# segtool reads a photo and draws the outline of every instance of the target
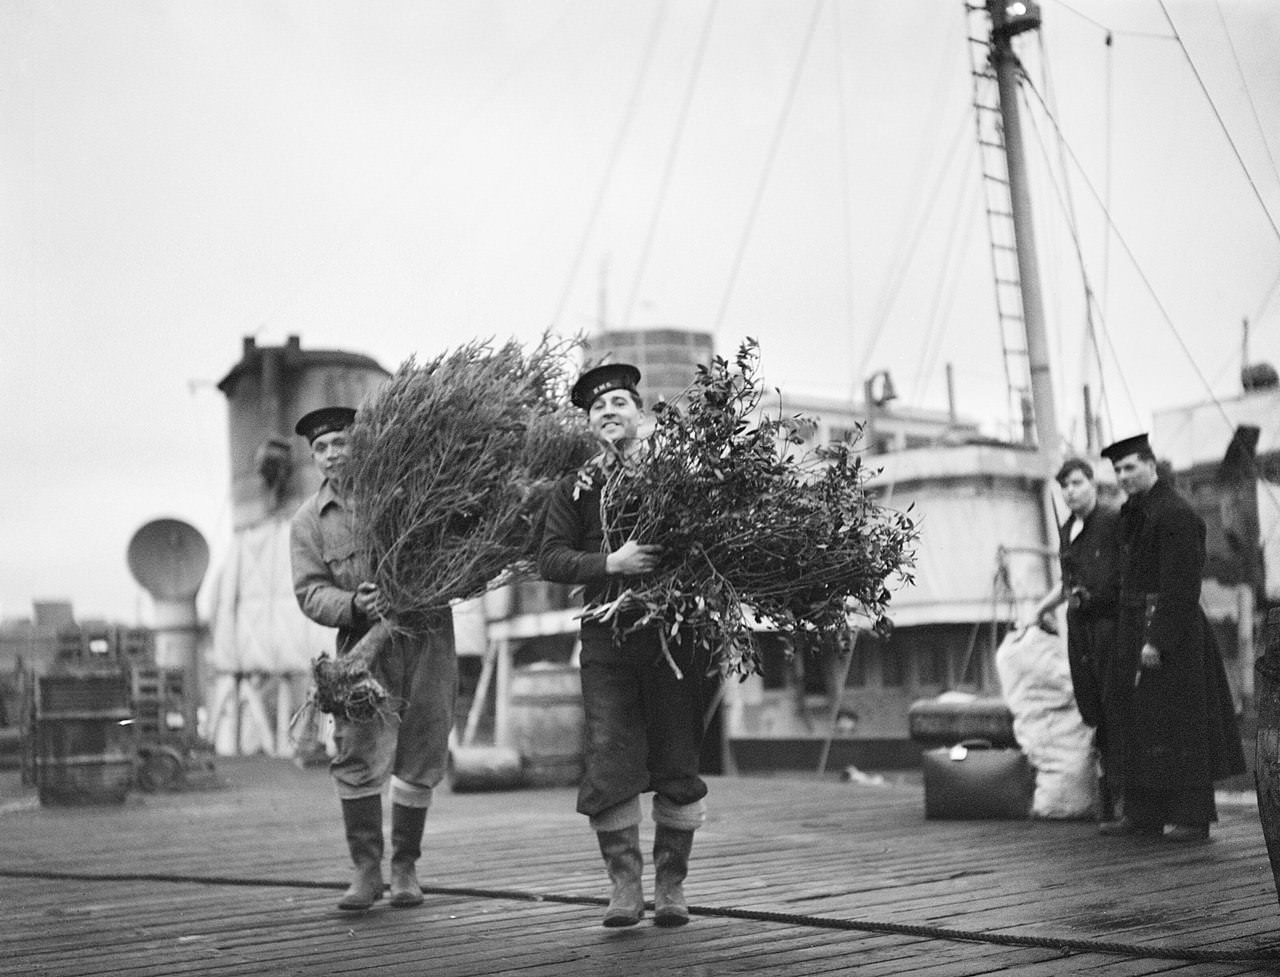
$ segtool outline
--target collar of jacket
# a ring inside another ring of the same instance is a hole
[[[324,479],[317,494],[317,503],[319,511],[323,512],[328,506],[332,504],[344,509],[348,508],[348,504],[345,498],[337,493],[330,479]]]

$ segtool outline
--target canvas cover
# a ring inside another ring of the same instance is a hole
[[[1002,693],[1012,713],[1015,738],[1036,770],[1031,816],[1058,819],[1084,818],[1097,811],[1097,777],[1093,746],[1093,730],[1083,722],[1076,705],[1068,661],[1065,636],[1052,635],[1037,626],[1008,633],[996,653],[996,666]]]

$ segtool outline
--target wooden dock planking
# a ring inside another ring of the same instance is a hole
[[[243,974],[393,973],[442,975],[781,974],[930,975],[1090,973],[1224,975],[1280,971],[1268,964],[1180,960],[1158,955],[1180,947],[1252,952],[1273,949],[1277,902],[1255,809],[1226,807],[1211,844],[1193,848],[1101,838],[1085,823],[926,821],[918,786],[857,787],[812,779],[715,779],[708,824],[699,834],[687,893],[696,908],[765,914],[759,919],[699,914],[688,928],[666,931],[648,924],[616,932],[599,927],[600,906],[556,900],[600,900],[607,888],[599,853],[568,788],[440,797],[428,821],[421,872],[425,885],[460,891],[431,892],[421,908],[345,915],[332,907],[347,875],[338,810],[327,775],[276,760],[221,760],[227,790],[133,798],[116,808],[60,809],[5,805],[0,816],[0,871],[39,871],[50,877],[0,880],[0,974],[238,977]],[[833,928],[845,920],[1029,936],[1048,942],[1044,947],[956,941],[916,933]],[[1063,955],[1054,940],[1149,946],[1151,959],[1088,950]],[[154,873],[161,880],[84,881],[57,876]]]

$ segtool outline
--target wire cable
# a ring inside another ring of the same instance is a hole
[[[941,346],[941,335],[948,310],[956,292],[958,275],[954,273],[959,251],[958,242],[963,236],[961,228],[971,224],[978,207],[978,182],[969,182],[975,154],[966,154],[966,163],[960,174],[962,185],[970,187],[969,192],[957,195],[946,238],[946,244],[939,266],[940,271],[936,281],[926,322],[926,335],[920,345],[922,354],[918,361],[918,367],[908,394],[908,401],[919,401],[933,372]]]
[[[1051,170],[1051,174],[1056,173],[1061,181],[1065,217],[1074,246],[1076,261],[1080,274],[1084,302],[1086,342],[1081,352],[1079,381],[1082,387],[1088,383],[1090,362],[1098,364],[1099,395],[1105,402],[1105,377],[1103,373],[1096,327],[1093,313],[1096,302],[1096,294],[1084,259],[1083,248],[1080,242],[1080,229],[1070,182],[1067,176],[1068,169],[1060,130],[1054,128],[1058,136],[1056,170]],[[1056,116],[1058,107],[1042,32],[1037,32],[1041,55],[1041,71],[1048,103]],[[1110,200],[1110,165],[1105,170],[1107,184],[1104,192]],[[1041,134],[1036,126],[1037,140]],[[1109,236],[1104,235],[1104,244]],[[1109,119],[1107,124],[1109,141]]]
[[[688,116],[703,64],[719,0],[711,0],[706,13],[693,64],[682,101],[661,177],[657,196],[643,242],[632,289],[625,307],[622,323],[624,327],[629,326],[647,266],[656,230],[666,199]]]
[[[1278,272],[1276,277],[1268,288],[1258,309],[1249,321],[1256,322],[1260,320],[1263,316],[1271,302],[1277,294],[1280,294],[1280,272]]]
[[[970,123],[969,117],[961,115],[947,151],[940,158],[942,162],[929,192],[922,197],[922,205],[919,209],[916,223],[905,243],[895,258],[895,267],[889,277],[889,283],[879,300],[869,336],[856,376],[865,376],[872,357],[905,281],[905,270],[910,267],[924,231],[933,215],[936,202],[947,180],[954,175],[952,163],[957,147]]]
[[[1259,116],[1254,98],[1241,64],[1233,39],[1222,8],[1221,0],[1216,0],[1216,8],[1241,85],[1244,90],[1247,101],[1263,147],[1271,166],[1272,175],[1280,183],[1280,172],[1277,167],[1276,159],[1272,153],[1265,129]]]
[[[853,368],[856,350],[853,274],[853,240],[852,169],[849,152],[849,131],[844,55],[843,30],[840,15],[840,4],[832,4],[832,35],[834,43],[834,61],[836,80],[836,98],[838,137],[838,164],[840,168],[841,220],[845,327],[847,331],[850,381],[850,402],[858,400],[859,378]]]
[[[1204,95],[1237,161],[1275,236],[1280,240],[1280,230],[1246,164],[1223,118],[1176,27],[1168,11],[1164,0],[1158,0],[1160,8],[1174,33],[1174,38],[1182,51],[1192,72]]]
[[[1085,260],[1074,209],[1062,187],[1062,183],[1068,183],[1066,169],[1066,153],[1070,153],[1070,147],[1057,123],[1055,115],[1044,101],[1035,85],[1023,71],[1020,76],[1024,83],[1024,88],[1036,96],[1039,106],[1052,126],[1058,145],[1062,180],[1057,179],[1049,167],[1049,183],[1066,218],[1066,226],[1075,251],[1076,260],[1085,284],[1084,295],[1089,315],[1087,322],[1091,339],[1096,343],[1095,321],[1093,315],[1095,308],[1104,327],[1101,331],[1114,360],[1121,385],[1132,413],[1137,416],[1138,412],[1136,401],[1125,377],[1125,372],[1112,343],[1109,331],[1105,329],[1105,319],[1100,308],[1096,307],[1096,295],[1089,286]],[[1048,166],[1049,155],[1035,113],[1028,111],[1027,115],[1039,149]],[[1099,370],[1103,369],[1099,351]],[[1104,214],[1110,215],[1104,206]]]
[[[1029,79],[1024,79],[1027,88],[1035,94],[1048,119],[1062,139],[1062,144],[1078,174],[1097,203],[1108,225],[1156,307],[1162,320],[1180,347],[1188,363],[1211,399],[1221,407],[1220,402],[1214,396],[1208,382],[1155,288],[1107,208],[1102,205],[1098,192],[1071,148],[1069,141],[1062,137],[1056,120],[1044,104],[1039,92]]]
[[[1114,51],[1113,34],[1108,30],[1104,43],[1106,48],[1104,166],[1103,204],[1107,209],[1111,208],[1114,149]],[[1102,234],[1102,254],[1100,315],[1104,321],[1109,309],[1111,257],[1111,236],[1104,227]],[[1110,402],[1105,382],[1105,374],[1102,358],[1102,353],[1096,332],[1092,336],[1099,381],[1099,393],[1098,412],[1105,419],[1108,430],[1114,431],[1113,419],[1110,412]],[[1105,444],[1106,440],[1098,431],[1100,444]],[[1094,432],[1089,432],[1086,441],[1092,436]]]
[[[756,219],[795,99],[811,45],[824,5],[824,0],[815,0],[811,16],[789,87],[777,120],[774,133],[748,213],[747,219],[731,264],[728,278],[712,328],[713,334],[718,334],[725,318]]]
[[[1199,363],[1195,359],[1168,311],[1126,240],[1114,223],[1109,211],[1103,208],[1103,214],[1160,314],[1161,318],[1181,350],[1187,362],[1203,388],[1209,400],[1230,429],[1234,430],[1236,425],[1223,403],[1215,394]],[[1024,76],[1025,87],[1036,95],[1048,119],[1059,133],[1062,145],[1069,155],[1077,171],[1096,200],[1097,192],[1072,151],[1069,143],[1062,137],[1055,118],[1048,110],[1032,82]],[[1280,510],[1280,495],[1270,482],[1260,478],[1259,483],[1262,493],[1273,506]],[[1124,373],[1117,358],[1117,371],[1124,383]]]
[[[1057,0],[1057,5],[1108,34],[1119,34],[1125,36],[1164,40],[1173,40],[1169,35],[1146,31],[1115,31],[1091,17],[1078,10],[1063,0]]]
[[[648,37],[630,94],[615,136],[606,165],[591,205],[576,252],[570,264],[551,322],[553,328],[558,325],[564,313],[595,225],[600,213],[626,138],[635,115],[640,96],[644,88],[666,15],[667,1],[662,0],[656,8]]]

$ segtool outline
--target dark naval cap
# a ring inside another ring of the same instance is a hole
[[[623,363],[611,363],[595,367],[582,374],[572,388],[570,397],[572,405],[588,411],[595,399],[604,393],[617,389],[624,389],[636,393],[641,373],[634,365]]]
[[[305,438],[310,444],[321,435],[344,430],[354,422],[357,411],[348,407],[324,407],[309,412],[298,421],[295,427],[295,433]]]
[[[1101,455],[1115,464],[1130,455],[1141,452],[1147,455],[1153,454],[1146,432],[1114,442],[1101,450]]]

